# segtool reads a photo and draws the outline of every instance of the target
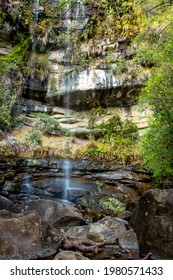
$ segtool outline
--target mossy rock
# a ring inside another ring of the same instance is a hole
[[[4,176],[0,176],[0,185],[2,185],[5,181],[5,177]]]
[[[14,193],[19,192],[21,188],[20,184],[12,182],[13,181],[6,181],[3,187],[2,188],[2,193],[8,195],[10,193]]]
[[[77,204],[78,203],[83,206],[92,210],[104,213],[104,214],[108,213],[109,214],[117,215],[123,212],[123,210],[124,212],[126,207],[124,203],[122,203],[116,198],[101,194],[95,195],[89,195],[84,197],[77,200]]]

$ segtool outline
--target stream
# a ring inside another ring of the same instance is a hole
[[[78,227],[71,225],[70,219],[65,228],[72,239],[78,238],[78,235],[82,229],[84,238],[88,231],[102,232],[103,228],[106,228],[108,222],[104,222],[104,226],[101,224],[104,219],[111,219],[117,219],[116,230],[113,225],[111,234],[111,227],[103,231],[105,238],[109,238],[114,236],[116,231],[122,236],[121,240],[121,244],[130,248],[134,259],[139,259],[139,251],[136,237],[129,224],[131,218],[131,214],[142,192],[151,188],[150,183],[150,177],[144,172],[139,170],[137,166],[127,166],[126,168],[119,165],[111,165],[85,160],[76,161],[59,159],[3,159],[6,163],[6,172],[2,170],[5,169],[3,160],[0,163],[0,169],[4,176],[3,184],[1,184],[0,193],[2,196],[6,197],[16,205],[20,209],[24,204],[27,209],[33,204],[40,209],[39,203],[48,204],[45,211],[51,211],[55,212],[58,210],[51,210],[52,203],[59,203],[64,207],[75,207],[80,212],[85,222],[85,226],[79,226],[80,230],[78,233]],[[128,259],[127,254],[116,245],[107,245],[97,254],[84,254],[90,259]]]

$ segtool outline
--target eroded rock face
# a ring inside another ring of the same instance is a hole
[[[26,211],[26,210],[30,210],[35,211],[50,225],[54,227],[67,226],[65,225],[71,226],[84,224],[84,220],[81,214],[75,207],[61,203],[49,200],[43,200],[36,200],[25,202],[20,208]]]
[[[143,69],[139,71],[135,69],[131,62],[134,50],[126,39],[119,34],[119,38],[112,38],[111,34],[106,38],[101,38],[97,40],[92,35],[87,40],[83,40],[81,35],[77,38],[73,38],[73,33],[83,30],[84,34],[88,23],[99,7],[93,3],[83,3],[79,1],[75,4],[70,12],[70,18],[66,17],[69,11],[67,6],[67,13],[60,15],[56,10],[55,2],[51,1],[48,4],[43,1],[36,2],[30,1],[8,1],[2,0],[0,4],[3,14],[1,33],[8,38],[9,42],[24,33],[30,34],[31,42],[30,49],[35,51],[34,60],[32,54],[28,55],[28,62],[26,66],[29,70],[23,81],[22,88],[22,93],[25,98],[38,100],[43,103],[47,103],[53,106],[61,106],[78,110],[82,110],[100,106],[106,107],[115,106],[131,106],[136,103],[140,88],[146,80],[148,76],[148,70]],[[8,54],[14,42],[8,43],[4,46],[0,43],[0,54],[4,55]],[[48,18],[50,23],[45,25]],[[118,66],[122,59],[122,66]],[[108,58],[111,53],[113,58]],[[77,48],[75,48],[74,44],[78,44]],[[70,33],[72,38],[68,38]],[[27,13],[23,12],[27,9]],[[73,32],[68,31],[73,30]]]
[[[156,190],[151,190],[144,193],[137,204],[132,216],[132,222],[136,233],[138,238],[140,249],[141,254],[147,254],[150,250],[154,250],[162,259],[169,258],[173,258],[173,189],[168,190],[164,190],[154,189]]]
[[[54,65],[54,69],[53,66],[49,77],[48,88],[46,98],[47,102],[53,105],[61,106],[64,105],[68,107],[70,103],[70,108],[81,109],[86,109],[94,107],[102,106],[106,107],[134,105],[139,92],[139,88],[142,82],[141,80],[128,81],[126,76],[116,77],[113,75],[112,71],[105,69],[89,68],[85,70],[81,71],[75,72],[62,65]]]
[[[7,210],[1,210],[0,213],[0,259],[34,259],[38,257],[38,256],[42,257],[46,255],[57,247],[57,243],[59,239],[53,232],[48,224],[35,212],[28,212],[16,214],[8,212]]]

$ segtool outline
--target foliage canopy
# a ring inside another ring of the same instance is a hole
[[[140,4],[142,13],[145,15],[143,26],[139,35],[136,40],[141,46],[138,51],[136,57],[137,61],[147,67],[151,67],[151,74],[146,84],[140,97],[141,104],[148,104],[153,111],[153,117],[150,122],[150,126],[142,141],[142,151],[144,158],[144,163],[148,165],[149,169],[153,172],[155,178],[160,182],[162,179],[172,177],[173,173],[173,92],[173,30],[173,5],[172,1],[154,0],[156,1],[145,0],[147,1],[136,1]]]

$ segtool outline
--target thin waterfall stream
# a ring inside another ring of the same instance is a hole
[[[71,64],[72,55],[71,36],[71,29],[73,26],[73,21],[75,21],[75,26],[77,26],[80,24],[80,20],[84,18],[84,8],[83,1],[79,0],[75,3],[74,12],[73,9],[72,1],[69,1],[66,5],[65,18],[64,25],[65,23],[66,33],[66,44],[64,52],[65,60],[65,64],[68,66],[72,65]],[[67,159],[64,160],[63,168],[65,180],[65,186],[64,195],[63,199],[67,200],[68,196],[68,189],[70,189],[70,183],[71,171],[72,167],[71,162]],[[64,77],[67,79],[67,80],[65,84],[66,85],[65,92],[66,98],[63,100],[65,100],[64,105],[67,109],[70,109],[70,93],[68,90],[68,83],[69,83],[68,79],[68,75]]]
[[[65,180],[64,187],[64,193],[62,199],[67,200],[68,200],[68,190],[69,190],[71,186],[70,181],[72,166],[70,161],[67,159],[65,159],[63,164],[63,168]]]
[[[35,0],[34,3],[34,28],[33,32],[32,45],[32,57],[33,59],[36,51],[37,41],[37,27],[38,23],[39,11],[39,0]]]
[[[34,80],[36,76],[36,57],[37,53],[38,33],[38,28],[39,10],[40,0],[34,0],[33,7],[34,23],[33,28],[31,42],[32,40],[32,47],[31,45],[32,50],[30,58],[30,63],[29,61],[30,67],[30,71],[31,79]],[[35,94],[33,88],[30,88],[30,89],[27,96],[28,99],[33,99]]]

